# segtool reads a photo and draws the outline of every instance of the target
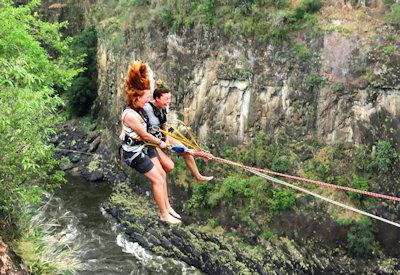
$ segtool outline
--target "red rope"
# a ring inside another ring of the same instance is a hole
[[[212,160],[216,161],[220,163],[232,165],[241,168],[260,172],[296,180],[303,182],[313,183],[321,186],[353,192],[365,195],[372,197],[380,198],[395,201],[400,202],[400,198],[398,197],[382,194],[366,191],[338,185],[327,183],[321,181],[308,179],[290,175],[282,173],[275,172],[267,169],[263,169],[244,165],[236,162],[213,156],[211,153],[200,151],[194,151],[193,156]]]

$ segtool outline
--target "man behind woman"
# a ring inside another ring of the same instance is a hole
[[[161,130],[167,131],[167,114],[169,106],[171,102],[171,95],[170,90],[164,87],[162,80],[157,80],[157,87],[153,93],[153,100],[146,104],[143,109],[146,113],[148,117],[148,131],[153,135],[157,137],[171,145],[181,146],[181,147],[185,146],[182,143],[170,136],[166,136],[159,131]],[[201,175],[198,169],[193,156],[189,153],[186,152],[181,154],[185,161],[186,165],[198,182],[208,181],[214,178]],[[161,150],[162,149],[157,148],[158,156],[161,164],[166,172],[170,172],[174,168],[174,164],[170,157]]]

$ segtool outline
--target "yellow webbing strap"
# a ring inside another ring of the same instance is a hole
[[[180,120],[176,120],[184,126],[186,131],[189,135],[190,137],[192,142],[196,145],[198,150],[202,150],[201,147],[200,147],[195,139],[193,134],[189,127],[182,121]]]
[[[164,134],[172,137],[181,142],[185,145],[193,149],[196,149],[197,151],[197,147],[189,142],[186,138],[184,139],[181,138],[169,132],[165,131],[161,129],[160,128],[160,132]]]

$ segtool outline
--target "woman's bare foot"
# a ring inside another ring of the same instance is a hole
[[[212,180],[214,177],[212,176],[205,176],[199,175],[201,176],[196,177],[197,182],[204,182]]]
[[[180,224],[181,222],[180,220],[174,217],[168,213],[167,213],[163,215],[160,215],[160,220],[170,224]]]
[[[177,213],[176,212],[171,206],[169,209],[168,207],[168,213],[172,215],[174,217],[178,219],[181,219],[181,216]]]

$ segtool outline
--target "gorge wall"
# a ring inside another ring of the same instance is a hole
[[[123,105],[123,82],[129,63],[136,59],[145,60],[155,72],[156,78],[162,78],[172,90],[174,100],[172,109],[179,118],[188,123],[202,141],[212,141],[217,134],[234,143],[246,142],[259,132],[265,133],[274,139],[293,139],[300,142],[317,137],[321,143],[330,143],[339,140],[351,143],[375,144],[379,139],[390,140],[400,151],[399,139],[400,99],[399,52],[387,56],[379,45],[384,45],[386,29],[355,30],[347,34],[340,30],[347,22],[343,19],[329,21],[336,29],[318,32],[314,38],[307,38],[302,32],[284,42],[260,43],[253,39],[241,37],[230,38],[210,30],[196,28],[176,33],[172,33],[155,25],[146,30],[126,27],[116,53],[109,42],[110,37],[100,35],[98,52],[99,68],[99,91],[94,111],[114,129],[119,121],[119,114]]]
[[[241,36],[231,37],[216,31],[199,27],[173,32],[157,24],[152,17],[144,28],[143,18],[136,20],[133,14],[122,23],[118,16],[119,10],[107,11],[107,6],[101,1],[71,1],[45,1],[45,13],[53,20],[69,20],[71,28],[76,31],[90,24],[96,24],[99,39],[98,48],[99,80],[98,98],[92,111],[104,120],[112,130],[118,128],[119,114],[123,106],[123,81],[129,64],[136,59],[147,61],[159,79],[163,79],[173,92],[172,116],[176,115],[190,126],[202,141],[213,140],[215,135],[219,135],[234,143],[241,143],[249,140],[259,132],[266,133],[275,140],[283,139],[308,140],[316,136],[321,143],[330,143],[337,140],[353,143],[375,144],[379,139],[391,140],[396,148],[400,150],[399,140],[400,96],[399,51],[390,52],[398,43],[389,40],[394,30],[377,22],[379,10],[384,5],[382,1],[360,1],[359,5],[378,10],[372,15],[361,9],[352,8],[350,3],[331,4],[335,12],[322,10],[323,29],[316,29],[311,36],[309,31],[298,32],[285,41],[261,43],[254,38]]]

